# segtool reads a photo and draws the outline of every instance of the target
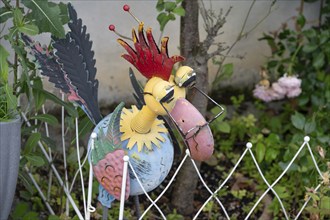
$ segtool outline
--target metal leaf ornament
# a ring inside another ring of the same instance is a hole
[[[69,2],[68,7],[70,20],[69,24],[70,32],[67,33],[64,39],[53,38],[52,46],[54,47],[56,53],[49,52],[46,47],[41,47],[39,43],[33,41],[28,37],[23,35],[22,38],[31,54],[35,57],[42,75],[49,77],[49,81],[55,84],[55,87],[61,89],[62,92],[68,94],[68,100],[80,106],[95,125],[102,119],[97,100],[98,88],[98,80],[95,79],[96,71],[95,64],[94,53],[91,49],[92,43],[89,39],[89,34],[86,34],[86,25],[82,26],[82,20],[77,18],[77,13],[73,7]]]
[[[56,60],[54,53],[51,51],[49,51],[46,45],[42,46],[41,46],[39,42],[34,41],[23,33],[21,37],[24,42],[29,53],[34,57],[39,69],[40,70],[42,75],[49,77],[49,82],[53,83],[54,84],[56,88],[58,88],[64,93],[71,95],[73,95],[74,91],[74,89],[69,80],[62,71],[60,64],[57,63]]]
[[[71,31],[67,34],[65,39],[58,39],[52,44],[56,51],[55,54],[57,57],[57,62],[62,66],[62,70],[67,76],[74,87],[76,92],[77,97],[70,97],[75,101],[81,102],[79,104],[95,124],[99,122],[102,118],[97,101],[98,81],[95,77],[96,73],[94,53],[91,49],[92,43],[89,39],[89,35],[86,32],[86,25],[82,26],[82,22],[81,19],[77,19],[77,14],[71,4],[68,4],[69,17],[70,17],[69,27]]]
[[[98,133],[98,138],[95,142],[95,146],[91,151],[91,159],[93,166],[94,175],[95,175],[98,181],[104,188],[108,192],[112,195],[118,200],[120,199],[121,187],[123,176],[123,166],[124,162],[123,159],[125,152],[121,144],[119,127],[120,121],[121,112],[124,106],[124,103],[120,103],[116,108],[112,114],[106,134],[103,131],[101,127]],[[130,187],[129,182],[129,176],[127,177],[125,198],[128,199]]]

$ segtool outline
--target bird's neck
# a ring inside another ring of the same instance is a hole
[[[150,130],[157,116],[148,106],[143,106],[141,110],[139,111],[137,115],[135,115],[131,122],[131,129],[138,133],[143,134],[147,134]]]

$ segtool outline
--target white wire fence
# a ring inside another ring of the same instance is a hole
[[[251,149],[253,146],[249,141],[246,145],[246,148],[240,157],[237,162],[223,182],[219,186],[214,192],[208,186],[204,180],[202,175],[196,165],[195,161],[191,159],[189,154],[189,150],[186,150],[186,154],[179,165],[169,182],[162,192],[159,195],[156,199],[152,200],[149,195],[145,191],[145,194],[151,203],[143,213],[139,219],[143,219],[154,205],[163,219],[166,219],[165,214],[161,210],[157,204],[157,203],[173,183],[182,166],[185,161],[190,159],[197,173],[200,180],[209,193],[210,194],[208,198],[196,213],[193,219],[198,219],[199,216],[208,203],[213,199],[219,204],[224,215],[228,219],[230,219],[228,212],[223,204],[224,202],[220,196],[218,196],[218,192],[225,186],[228,181],[233,175],[243,159],[248,153],[252,157],[254,164],[267,187],[267,188],[250,210],[244,219],[249,219],[253,213],[256,209],[258,205],[268,192],[271,191],[275,196],[280,204],[283,213],[286,219],[290,219],[288,213],[283,204],[282,200],[278,194],[274,189],[274,187],[288,171],[293,163],[304,148],[307,148],[309,152],[316,170],[320,177],[322,181],[323,175],[318,166],[310,146],[309,144],[310,138],[306,136],[303,143],[292,159],[284,170],[272,184],[269,183],[265,177]],[[298,219],[307,205],[311,198],[312,197],[308,197],[296,216],[295,215],[294,219]],[[137,179],[139,179],[135,172],[133,167],[126,157],[125,163],[127,163]],[[315,191],[318,191],[322,183],[321,181],[315,188]],[[123,211],[124,210],[120,210],[121,216]],[[139,182],[140,186],[143,187],[141,183]],[[124,203],[122,199],[122,204]]]
[[[199,179],[210,195],[196,212],[193,219],[198,219],[200,216],[203,210],[211,201],[217,203],[221,209],[223,217],[227,219],[231,219],[223,198],[218,194],[220,190],[224,189],[229,180],[235,173],[244,158],[249,155],[251,156],[258,173],[267,187],[244,218],[245,219],[250,219],[264,197],[271,192],[276,198],[280,205],[283,215],[286,219],[290,219],[288,212],[283,203],[282,199],[274,188],[288,171],[303,149],[307,149],[317,172],[320,177],[320,182],[316,187],[311,185],[317,193],[322,184],[323,174],[318,166],[309,143],[310,139],[307,135],[304,139],[302,144],[281,174],[271,183],[266,179],[263,172],[260,167],[252,150],[252,143],[248,142],[245,149],[225,179],[221,182],[216,190],[212,191],[203,178],[203,174],[198,169],[194,160],[190,158],[189,150],[187,150],[185,155],[179,164],[174,173],[165,187],[162,192],[158,195],[156,199],[151,199],[150,195],[143,189],[143,186],[130,161],[128,156],[123,157],[124,167],[123,171],[127,172],[129,167],[135,176],[150,204],[141,215],[139,219],[144,219],[154,206],[163,220],[167,217],[157,203],[164,195],[168,190],[175,180],[183,165],[188,160],[190,160],[195,169]],[[70,203],[79,219],[90,219],[91,213],[95,211],[93,205],[98,201],[92,201],[92,191],[93,173],[92,166],[90,166],[89,174],[87,200],[86,202],[85,192],[82,188],[83,196],[83,205],[84,209],[82,214],[79,208],[79,204],[76,204],[71,195],[71,191],[76,178],[79,172],[82,186],[84,189],[84,177],[82,173],[82,167],[86,161],[89,152],[88,151],[82,164],[79,158],[79,168],[72,181],[71,187],[69,188],[67,173],[61,176],[52,161],[51,151],[47,151],[43,144],[40,140],[38,144],[42,152],[50,164],[52,176],[54,174],[66,195],[68,203]],[[28,174],[50,213],[54,215],[54,212],[46,197],[33,177],[33,176],[27,168],[24,169]],[[299,219],[307,205],[310,201],[312,197],[308,197],[296,215],[293,219]],[[121,199],[118,219],[124,219],[125,200]],[[126,179],[123,178],[122,189],[122,198],[126,198],[124,194],[126,185]],[[91,148],[93,148],[94,140],[97,136],[96,133],[92,133],[91,138],[92,136]],[[76,118],[76,140],[78,140],[78,121]],[[23,113],[22,116],[28,126],[32,126],[31,125]],[[80,158],[79,143],[77,143],[77,157]],[[67,204],[67,207],[66,214],[69,215],[69,209]],[[61,179],[65,176],[65,182]],[[127,177],[124,172],[123,177]],[[65,157],[63,161],[67,161]]]

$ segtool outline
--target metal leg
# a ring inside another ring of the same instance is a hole
[[[139,219],[141,215],[140,204],[139,200],[139,196],[137,195],[135,196],[134,197],[134,202],[136,211],[136,215],[137,219]]]
[[[108,218],[108,207],[104,206],[101,207],[103,207],[102,212],[102,220],[107,220]]]

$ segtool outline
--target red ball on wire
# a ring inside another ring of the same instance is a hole
[[[110,24],[108,28],[109,28],[110,31],[115,31],[115,25],[111,24]]]
[[[126,4],[123,6],[123,10],[125,11],[129,11],[130,10],[130,6]]]

